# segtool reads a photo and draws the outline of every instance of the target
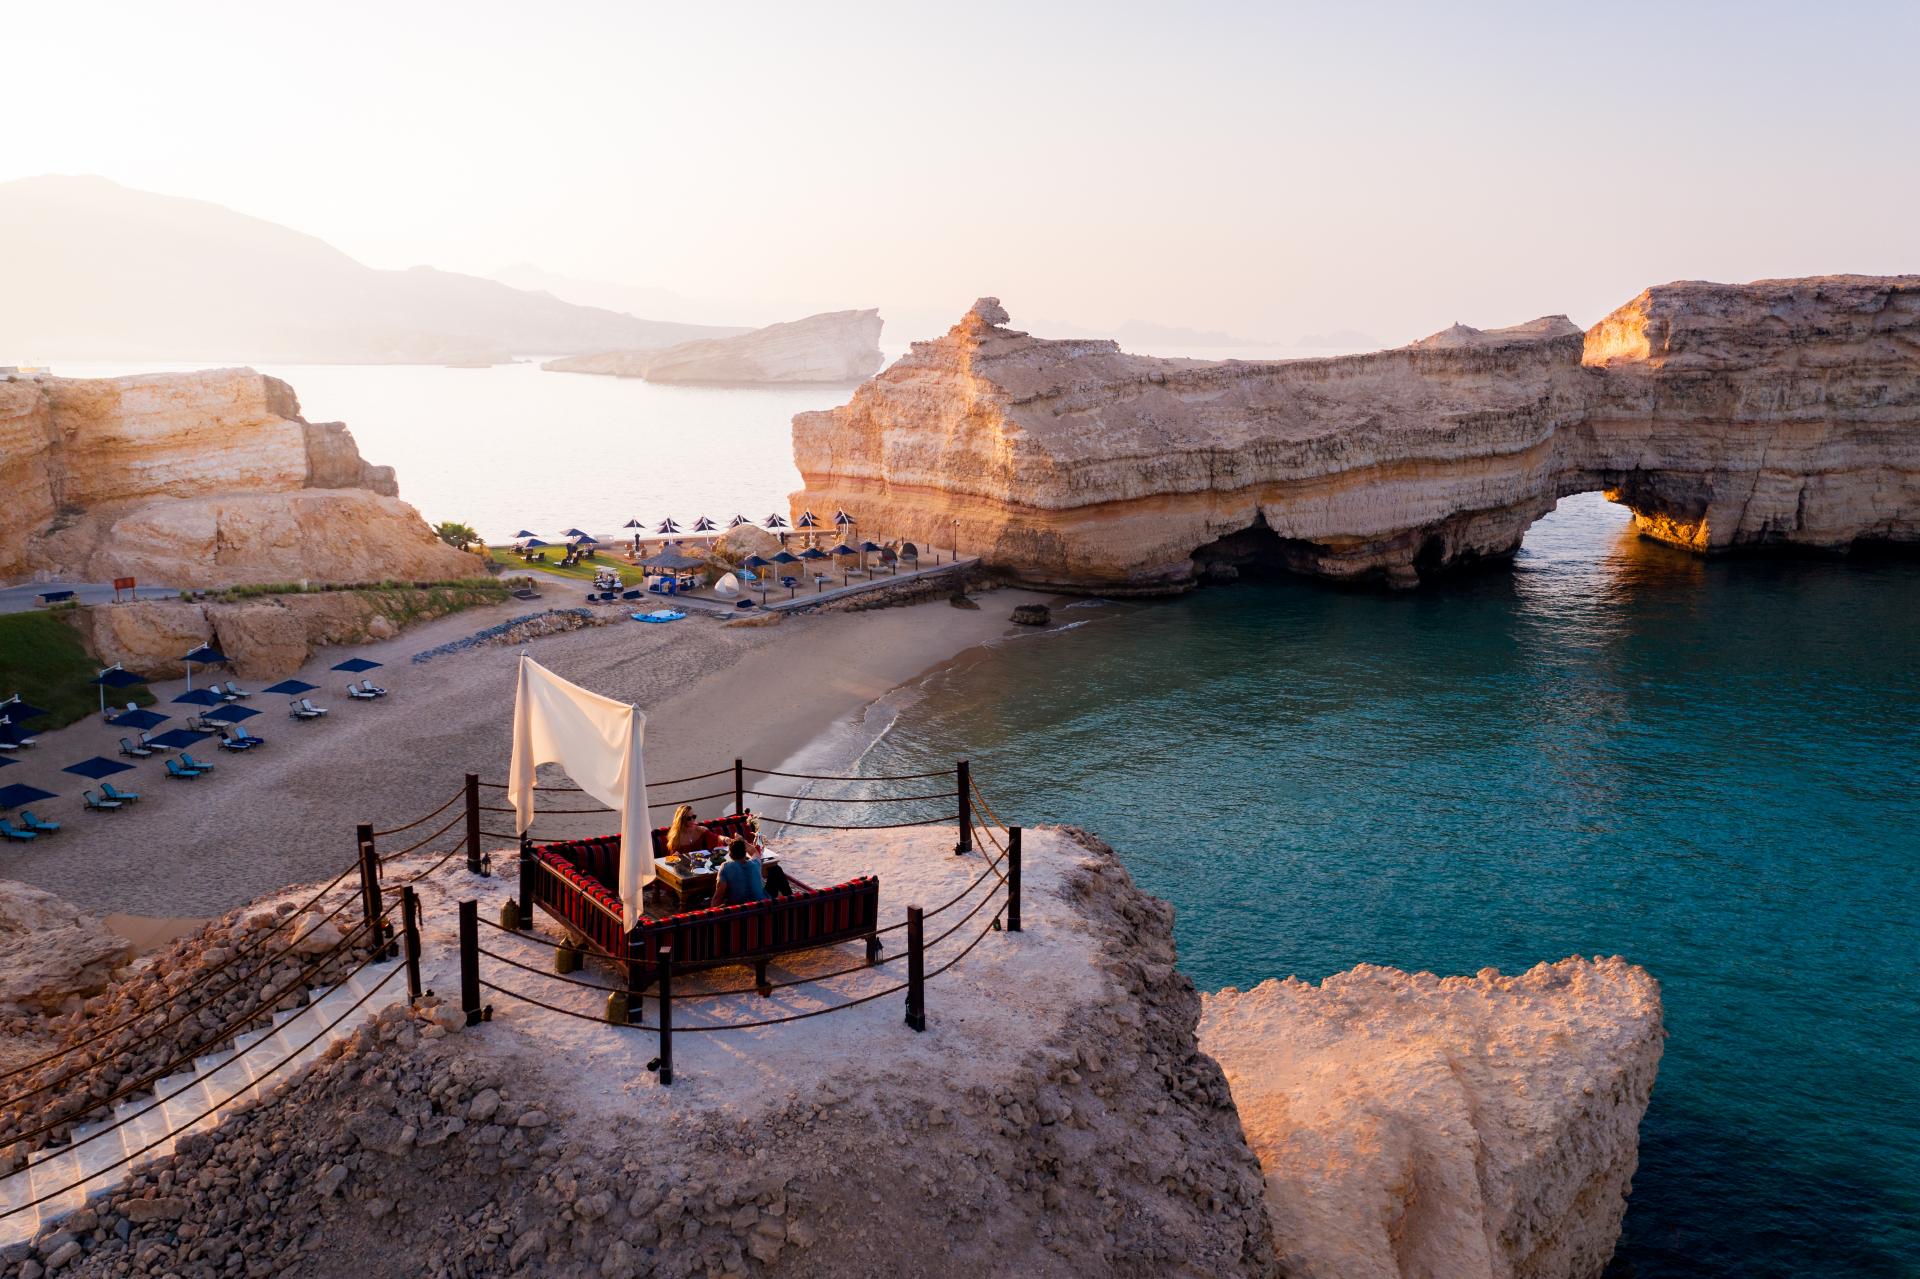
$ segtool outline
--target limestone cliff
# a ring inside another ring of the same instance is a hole
[[[867,529],[960,549],[1034,584],[1116,593],[1182,590],[1204,575],[1255,566],[1405,585],[1446,567],[1512,555],[1527,527],[1569,493],[1601,489],[1634,508],[1644,530],[1702,550],[1786,544],[1839,551],[1864,542],[1920,542],[1920,277],[1829,277],[1739,285],[1676,284],[1650,290],[1584,335],[1563,316],[1485,332],[1459,325],[1405,348],[1333,359],[1273,362],[1166,360],[1123,353],[1113,341],[1040,339],[1013,329],[996,299],[982,299],[945,337],[922,344],[860,388],[846,406],[793,419],[794,454],[805,483],[795,506],[851,509]]]
[[[412,508],[399,501],[392,469],[367,465],[342,424],[305,422],[290,386],[244,368],[102,379],[33,378],[0,382],[0,478],[10,497],[0,530],[0,579],[40,569],[95,582],[126,575],[159,585],[202,587],[306,579],[323,582],[468,576],[478,569],[477,561],[440,543]]]
[[[1264,1166],[1268,1210],[1283,1271],[1301,1279],[1391,1279],[1429,1275],[1463,1279],[1596,1279],[1614,1252],[1637,1159],[1637,1128],[1649,1102],[1664,1038],[1658,986],[1648,973],[1617,958],[1591,962],[1574,958],[1506,978],[1489,968],[1475,977],[1441,978],[1364,965],[1315,985],[1292,979],[1206,997],[1199,1042],[1225,1069],[1247,1138]]]
[[[542,367],[551,371],[609,374],[665,382],[722,383],[850,382],[867,377],[880,368],[883,359],[878,343],[883,323],[876,309],[824,313],[733,336],[692,341],[660,350],[613,351],[546,362]]]

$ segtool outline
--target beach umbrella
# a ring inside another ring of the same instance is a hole
[[[352,673],[359,673],[379,668],[384,664],[364,658],[355,657],[334,665],[331,670]]]
[[[133,766],[101,756],[96,756],[65,767],[62,771],[72,773],[93,780],[97,780],[126,771],[130,771]]]
[[[228,704],[207,712],[203,719],[235,723],[259,714],[258,710],[234,704]]]
[[[696,519],[690,531],[703,533],[717,531],[718,526],[709,518],[702,515]]]
[[[564,529],[564,536],[573,537],[582,537],[587,535],[584,530],[577,528]]]
[[[637,517],[628,520],[622,527],[633,531],[633,544],[634,552],[638,551],[641,538],[641,534],[645,526]]]
[[[149,729],[165,721],[170,717],[150,710],[134,709],[109,719],[108,723],[120,727],[127,727],[139,730]]]
[[[30,785],[14,784],[0,789],[0,810],[9,809],[25,804],[56,798],[55,794]]]
[[[770,530],[778,530],[790,527],[787,519],[776,512],[771,514],[762,522],[764,527]]]
[[[522,549],[528,550],[543,548],[551,545],[551,544],[536,537],[527,539],[522,545]]]
[[[100,686],[100,707],[103,714],[105,710],[105,690],[109,687],[119,688],[147,684],[147,678],[134,672],[126,671],[121,664],[117,663],[109,667],[102,669],[91,682]]]
[[[44,716],[50,713],[44,709],[25,703],[19,695],[15,694],[4,702],[0,702],[0,712],[16,722],[21,720]]]
[[[225,700],[223,696],[208,689],[191,690],[170,700],[174,703],[202,706],[214,706],[222,704]]]
[[[289,678],[262,690],[264,694],[294,696],[314,691],[319,687],[295,678]]]
[[[727,528],[731,529],[752,523],[751,519],[743,514],[737,513],[730,519]]]
[[[866,554],[882,551],[882,547],[869,539],[859,545],[861,568],[865,567],[864,559]]]
[[[859,555],[859,550],[843,542],[835,546],[828,554],[834,557],[854,557]],[[843,585],[847,585],[848,575],[843,565]]]
[[[756,555],[749,555],[742,562],[743,567],[752,570],[763,591],[763,604],[765,603],[767,584],[767,574],[758,571],[771,565],[772,561],[766,558]]]
[[[175,750],[188,748],[211,737],[210,733],[183,728],[179,728],[147,738],[145,745]]]
[[[225,664],[230,659],[216,649],[203,644],[181,658],[186,665],[186,681],[188,690],[192,689],[193,668],[195,664],[207,665],[216,664]]]
[[[13,723],[9,717],[0,717],[0,744],[13,745],[19,745],[32,740],[25,731]]]
[[[20,762],[12,757],[0,756],[0,767],[5,767]]]
[[[642,529],[646,526],[640,520],[633,518],[624,523],[622,527],[626,529]]]
[[[658,524],[655,529],[656,533],[662,535],[671,535],[681,533],[681,527],[669,516]]]
[[[843,510],[837,510],[833,518],[834,525],[844,528],[853,525],[857,522],[851,515]]]
[[[535,538],[539,535],[530,530],[523,528],[514,535],[515,538]]]

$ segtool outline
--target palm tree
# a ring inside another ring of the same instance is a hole
[[[464,523],[448,521],[438,524],[434,530],[437,537],[443,542],[457,550],[465,550],[480,541],[480,537],[476,530]]]

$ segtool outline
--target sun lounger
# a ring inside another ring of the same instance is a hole
[[[305,720],[316,719],[320,717],[316,712],[309,711],[301,705],[300,699],[290,699],[288,705],[290,718],[298,720]]]
[[[310,715],[315,716],[324,716],[329,712],[324,708],[319,708],[314,705],[309,698],[302,698],[300,701],[301,708]]]
[[[262,746],[266,744],[266,740],[252,733],[244,726],[237,726],[234,730],[234,740],[246,747]]]
[[[127,792],[119,790],[109,783],[103,783],[102,788],[103,795],[106,799],[121,803],[130,803],[140,799],[140,794],[136,792]]]
[[[389,691],[382,687],[372,684],[371,679],[363,679],[362,684],[364,691],[371,693],[377,698],[387,696]]]
[[[630,589],[621,593],[621,599],[629,601],[641,598],[643,592],[638,589]]]
[[[230,699],[246,699],[251,697],[253,693],[241,689],[234,683],[230,681],[226,685],[223,695]]]
[[[214,771],[215,766],[210,763],[203,762],[196,759],[187,751],[183,750],[179,758],[182,766],[202,772],[209,772]]]
[[[3,819],[0,819],[0,837],[21,842],[29,842],[37,838],[36,833],[30,830],[17,829]]]
[[[364,690],[355,682],[350,682],[346,687],[346,691],[353,699],[372,700],[377,698],[378,694]]]
[[[22,809],[17,820],[18,824],[33,832],[40,834],[55,833],[61,829],[60,824],[56,822],[47,822],[35,816],[30,810]]]
[[[128,737],[121,737],[119,741],[121,754],[140,758],[151,756],[155,751],[144,746],[135,745]]]
[[[169,778],[195,780],[200,774],[199,770],[185,768],[176,760],[171,758],[165,761],[166,774]]]
[[[249,744],[239,739],[231,731],[222,731],[217,739],[220,749],[231,751],[242,751],[249,748]]]
[[[87,790],[82,792],[86,809],[102,811],[110,811],[119,809],[123,806],[121,802],[97,797],[92,790]]]
[[[10,741],[0,742],[0,751],[13,751],[19,749],[18,744]]]

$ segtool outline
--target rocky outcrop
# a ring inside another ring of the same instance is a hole
[[[102,663],[116,663],[156,678],[177,678],[186,671],[180,656],[208,642],[232,660],[231,673],[248,680],[274,678],[298,671],[321,646],[361,644],[394,636],[406,625],[507,598],[504,587],[482,586],[404,587],[279,594],[225,602],[141,601],[79,609],[74,616]]]
[[[945,337],[922,344],[860,388],[846,406],[793,419],[794,454],[805,483],[795,506],[851,509],[865,527],[982,556],[989,565],[1034,584],[1111,593],[1177,592],[1204,578],[1266,568],[1407,586],[1443,569],[1511,556],[1528,526],[1568,494],[1599,489],[1633,507],[1644,531],[1702,551],[1782,545],[1838,551],[1865,543],[1920,543],[1920,277],[1833,277],[1736,285],[1684,283],[1653,288],[1584,335],[1562,316],[1486,332],[1459,325],[1405,348],[1333,359],[1269,362],[1161,359],[1124,354],[1113,341],[1044,340],[1013,329],[996,299],[982,299]]]
[[[105,987],[113,973],[132,958],[132,944],[108,929],[100,919],[84,913],[53,894],[22,883],[0,880],[0,1016],[23,1012],[52,1013],[76,999],[95,994]]]
[[[878,343],[883,323],[876,309],[825,313],[790,322],[779,323],[736,336],[697,340],[655,351],[614,351],[550,361],[541,366],[550,371],[608,374],[662,382],[735,383],[854,382],[879,370],[883,359]]]
[[[322,582],[462,577],[482,571],[478,559],[440,544],[413,509],[400,501],[392,469],[367,465],[341,423],[306,423],[287,384],[242,368],[104,379],[33,378],[0,382],[0,479],[8,484],[9,508],[0,528],[0,579],[39,569],[94,582],[129,575],[159,586],[200,587],[306,580]]]
[[[1613,1253],[1637,1159],[1637,1131],[1654,1083],[1664,1035],[1658,986],[1648,973],[1617,958],[1591,961],[1574,958],[1506,978],[1489,969],[1474,977],[1440,978],[1365,965],[1316,986],[1294,979],[1206,996],[1199,1042],[1226,1072],[1244,1130],[1265,1170],[1267,1203],[1282,1269],[1303,1279],[1392,1279],[1443,1274],[1451,1279],[1597,1279]]]

